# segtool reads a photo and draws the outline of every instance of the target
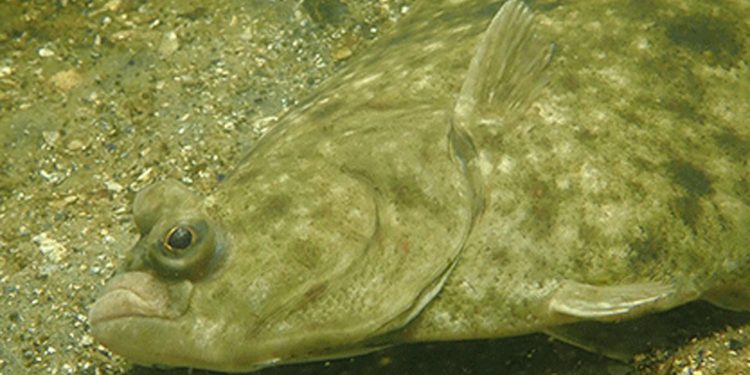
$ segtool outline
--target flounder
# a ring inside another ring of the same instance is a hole
[[[422,3],[401,21],[394,31],[328,81],[312,99],[284,116],[241,162],[216,193],[203,199],[171,179],[156,183],[139,193],[134,202],[135,221],[140,233],[125,272],[112,279],[89,313],[93,335],[111,350],[138,364],[194,367],[226,371],[248,371],[272,365],[348,356],[396,343],[498,337],[544,331],[585,346],[570,323],[629,319],[701,298],[736,310],[750,310],[750,248],[750,204],[736,183],[736,176],[747,176],[747,163],[716,161],[721,157],[698,148],[692,155],[652,160],[653,150],[667,137],[680,146],[688,139],[675,132],[655,135],[635,126],[610,130],[621,134],[598,140],[607,147],[592,146],[563,125],[544,123],[529,126],[524,114],[546,85],[554,47],[538,35],[531,12],[520,1],[510,0],[501,5],[480,1]],[[706,169],[716,165],[739,167],[732,173],[707,174]],[[550,142],[546,132],[560,137]]]

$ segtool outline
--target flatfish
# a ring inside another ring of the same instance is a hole
[[[748,155],[721,151],[728,134],[747,144],[747,131],[718,123],[687,130],[672,121],[610,122],[605,129],[572,123],[558,106],[571,100],[546,90],[555,69],[554,45],[541,36],[531,11],[519,0],[501,4],[489,1],[426,1],[418,4],[388,35],[325,83],[315,95],[285,116],[253,148],[216,192],[204,199],[171,179],[156,183],[137,194],[133,212],[140,235],[123,272],[112,279],[89,313],[93,336],[111,350],[138,364],[194,367],[225,371],[248,371],[272,365],[350,356],[397,343],[509,336],[544,331],[585,347],[572,323],[621,321],[702,299],[736,310],[750,310],[750,201],[748,197]],[[696,139],[708,139],[709,147],[695,146]]]

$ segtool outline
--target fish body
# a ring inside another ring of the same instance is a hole
[[[553,47],[537,35],[531,12],[520,2],[512,0],[501,5],[487,1],[421,2],[388,36],[330,80],[313,97],[288,114],[254,147],[215,194],[203,199],[170,179],[153,185],[138,194],[134,203],[135,222],[141,233],[125,272],[114,278],[90,311],[93,335],[116,353],[138,363],[244,372],[271,365],[345,356],[365,352],[393,343],[508,336],[541,331],[572,338],[576,333],[555,329],[570,322],[626,320],[702,298],[732,309],[748,310],[750,205],[727,176],[707,172],[712,154],[679,155],[653,151],[662,138],[634,126],[593,146],[570,129],[526,112],[548,80]]]

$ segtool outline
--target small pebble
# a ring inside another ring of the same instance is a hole
[[[42,178],[47,182],[53,184],[57,184],[61,182],[65,179],[65,175],[63,173],[59,172],[48,172],[44,170],[40,170],[39,173]]]
[[[162,57],[167,57],[173,54],[180,46],[177,34],[173,31],[165,33],[161,41],[159,48],[159,52]]]
[[[58,72],[51,77],[50,80],[51,84],[61,91],[68,91],[78,86],[82,82],[82,78],[80,74],[73,69],[70,69]]]
[[[24,237],[29,236],[30,234],[30,230],[25,226],[23,225],[19,227],[18,232],[19,236]]]
[[[54,147],[60,137],[60,133],[57,131],[43,131],[42,134],[45,144],[50,147]]]
[[[150,179],[153,169],[152,167],[148,167],[135,179],[138,181],[145,181],[149,179]]]
[[[111,192],[116,194],[122,192],[123,188],[123,186],[116,182],[112,181],[106,181],[105,184],[107,190]]]
[[[58,263],[65,257],[67,253],[67,249],[60,243],[54,239],[50,238],[46,232],[37,235],[32,237],[32,241],[39,246],[41,253],[54,263]]]
[[[341,61],[346,59],[352,56],[353,53],[351,49],[347,47],[342,47],[337,49],[333,52],[332,56],[335,61]]]
[[[103,8],[111,12],[115,12],[119,10],[121,6],[122,2],[121,0],[110,0],[105,4]]]
[[[94,340],[93,340],[92,336],[88,335],[84,335],[81,339],[80,343],[81,345],[86,347],[90,346],[94,344]]]
[[[68,143],[67,148],[68,150],[73,151],[77,151],[83,149],[85,145],[84,144],[83,142],[77,139],[73,139]]]
[[[50,57],[55,55],[55,52],[52,50],[46,47],[42,47],[37,50],[38,55],[41,57]]]
[[[78,199],[78,197],[76,196],[69,196],[63,199],[63,201],[64,205],[68,205],[73,203],[77,201]]]

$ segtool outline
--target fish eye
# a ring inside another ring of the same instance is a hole
[[[195,229],[187,225],[177,225],[179,226],[172,227],[166,234],[163,242],[165,250],[170,253],[174,253],[180,250],[186,249],[197,241],[197,234]]]
[[[207,221],[198,219],[188,219],[170,223],[164,222],[161,230],[157,229],[156,233],[163,233],[153,242],[147,255],[147,263],[158,272],[166,277],[173,278],[187,278],[193,280],[203,277],[209,270],[213,260],[217,253],[216,235],[212,226]]]

